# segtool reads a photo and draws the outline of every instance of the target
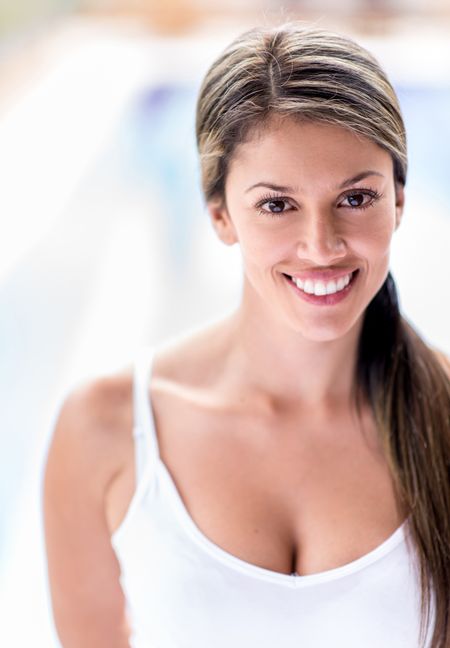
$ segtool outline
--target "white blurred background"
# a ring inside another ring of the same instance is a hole
[[[246,28],[297,18],[347,33],[368,47],[386,68],[400,98],[408,132],[410,164],[406,212],[393,242],[391,267],[398,286],[403,311],[430,344],[450,353],[449,271],[450,237],[450,8],[449,0],[350,0],[330,1],[227,0],[1,0],[0,13],[0,616],[0,644],[10,647],[56,647],[46,579],[41,512],[41,485],[45,452],[61,400],[72,386],[86,377],[126,365],[141,344],[156,344],[228,313],[239,299],[241,270],[238,247],[224,247],[215,237],[203,207],[194,141],[194,108],[197,88],[207,67],[232,38]]]

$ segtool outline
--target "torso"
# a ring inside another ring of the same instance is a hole
[[[375,427],[368,410],[364,415],[365,434],[347,408],[326,416],[293,408],[270,410],[260,404],[230,401],[205,369],[194,378],[192,358],[196,350],[180,347],[175,351],[163,350],[155,358],[149,390],[155,418],[161,458],[169,470],[190,515],[203,534],[221,548],[247,562],[281,573],[311,574],[341,566],[365,555],[383,542],[401,525],[405,515],[397,508],[391,476],[378,444]],[[125,466],[107,489],[106,514],[111,533],[118,527],[127,509],[135,488],[134,467],[134,449],[129,427],[122,432],[128,439]],[[199,356],[198,367],[208,367],[207,358]],[[122,379],[131,382],[131,374]]]

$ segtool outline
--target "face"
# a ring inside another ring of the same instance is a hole
[[[391,238],[400,221],[403,208],[403,188],[394,184],[392,159],[389,153],[370,140],[335,125],[295,121],[291,118],[272,122],[250,140],[238,146],[230,164],[225,187],[225,205],[210,203],[209,209],[217,234],[227,244],[239,243],[245,272],[244,298],[246,305],[260,317],[281,319],[287,327],[311,340],[326,341],[342,336],[360,321],[365,309],[383,283],[388,273]],[[350,278],[348,285],[341,287]]]

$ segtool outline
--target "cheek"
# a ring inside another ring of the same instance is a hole
[[[388,216],[374,219],[369,225],[358,233],[358,237],[361,248],[365,249],[367,257],[372,258],[374,261],[378,256],[382,260],[389,252],[391,242],[395,224],[394,217]]]
[[[257,264],[262,269],[280,262],[280,260],[287,257],[292,247],[292,239],[275,228],[255,227],[248,227],[246,232],[241,232],[240,239],[240,245],[243,257],[248,265]]]

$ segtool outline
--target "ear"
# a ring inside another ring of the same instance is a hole
[[[215,201],[210,201],[207,205],[207,209],[211,218],[212,224],[220,240],[227,245],[232,245],[237,242],[238,238],[232,221],[230,217],[226,206],[223,200],[218,199]]]
[[[395,208],[395,231],[400,224],[403,214],[405,198],[404,187],[401,183],[397,182],[395,184],[395,193],[396,197]]]

